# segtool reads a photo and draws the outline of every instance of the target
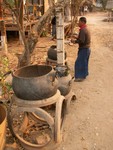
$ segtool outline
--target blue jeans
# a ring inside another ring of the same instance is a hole
[[[90,53],[90,48],[79,48],[78,54],[77,58],[75,62],[75,78],[87,78],[85,77],[89,74],[88,71],[88,65]]]

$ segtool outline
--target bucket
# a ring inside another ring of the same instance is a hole
[[[6,139],[6,115],[7,117],[6,109],[1,103],[0,105],[0,150],[4,150]]]

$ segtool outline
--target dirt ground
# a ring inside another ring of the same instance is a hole
[[[88,25],[91,31],[92,40],[91,49],[91,55],[89,63],[89,76],[85,81],[81,82],[74,82],[72,88],[77,97],[76,101],[71,103],[70,110],[69,114],[67,116],[64,127],[63,134],[63,140],[57,150],[113,150],[113,92],[113,52],[113,22],[108,22],[102,21],[107,17],[107,13],[103,13],[97,12],[99,13],[92,13],[86,15],[88,21]],[[56,42],[51,40],[51,37],[47,37],[45,38],[40,38],[34,53],[32,61],[34,63],[44,63],[46,59],[47,55],[47,51],[50,46]],[[67,52],[68,60],[68,64],[71,70],[71,74],[73,75],[74,69],[74,64],[77,54],[77,45],[71,46],[65,43],[65,49]],[[15,56],[15,52],[20,53],[22,48],[18,41],[13,41],[9,40],[8,49],[11,55]],[[9,62],[16,68],[16,64],[17,58],[15,57]],[[16,43],[16,48],[15,46]]]
[[[83,82],[74,82],[73,85],[73,90],[75,93],[77,97],[77,101],[71,105],[70,112],[67,118],[67,120],[65,126],[64,139],[61,145],[58,150],[113,150],[113,131],[112,133],[113,127],[113,106],[112,108],[113,102],[113,68],[112,70],[113,64],[113,32],[112,28],[113,24],[112,22],[105,22],[101,21],[103,20],[107,17],[107,13],[92,13],[94,14],[90,14],[86,15],[88,21],[88,25],[91,31],[92,39],[91,51],[91,55],[89,65],[89,77]],[[70,55],[69,58],[69,62],[72,68],[76,54],[77,48],[72,49],[72,51],[69,47],[68,51]]]

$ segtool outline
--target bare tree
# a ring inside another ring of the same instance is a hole
[[[20,32],[24,47],[24,51],[22,55],[17,59],[19,59],[18,63],[18,67],[20,67],[25,66],[30,64],[31,53],[32,53],[35,47],[37,42],[38,42],[38,38],[42,32],[43,29],[54,8],[53,5],[54,5],[54,1],[53,0],[49,0],[50,6],[48,10],[41,18],[35,28],[35,31],[31,30],[30,31],[29,36],[28,34],[28,38],[26,38],[24,32],[25,34],[25,31],[23,27],[22,20],[23,19],[22,16],[22,9],[21,9],[23,4],[23,0],[4,0],[4,6],[12,12],[13,12],[16,19],[17,24],[19,32]]]
[[[74,29],[74,28],[77,22],[77,17],[79,14],[79,9],[81,4],[83,0],[78,0],[74,1],[76,0],[71,0],[71,11],[73,19],[72,18],[71,29],[72,34]]]
[[[39,21],[32,30],[31,29],[29,35],[27,39],[26,38],[24,32],[25,34],[25,29],[23,28],[22,17],[22,13],[21,9],[23,4],[23,0],[4,0],[4,6],[10,10],[15,16],[19,32],[20,32],[24,47],[24,51],[22,55],[17,59],[19,59],[18,63],[18,67],[20,67],[25,66],[30,64],[31,56],[31,55],[38,41],[38,37],[41,35],[42,31],[46,24],[49,19],[50,21],[50,18],[54,11],[56,7],[59,7],[59,5],[65,5],[65,1],[63,0],[61,0],[56,3],[55,2],[54,0],[49,0],[49,8],[40,19]],[[74,16],[74,17],[71,28],[74,28],[76,20],[76,15],[77,17],[78,13],[79,6],[82,0],[71,0],[72,5],[72,9]]]
[[[11,11],[11,13],[13,12],[15,16],[18,28],[18,29],[20,32],[24,46],[25,50],[24,48],[24,52],[22,56],[21,57],[20,59],[19,57],[19,62],[18,67],[26,65],[30,63],[30,59],[29,55],[30,55],[29,47],[28,43],[29,39],[28,37],[28,40],[26,40],[23,28],[23,25],[20,18],[21,18],[22,12],[21,14],[20,8],[22,7],[23,1],[24,0],[16,1],[17,0],[11,1],[13,3],[9,3],[11,2],[7,0],[4,0],[4,3],[5,7]]]

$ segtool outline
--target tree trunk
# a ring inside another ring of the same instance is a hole
[[[33,30],[33,34],[32,32],[29,36],[25,47],[26,47],[24,51],[24,54],[23,55],[18,57],[19,59],[18,67],[21,67],[29,64],[30,62],[31,53],[32,53],[35,48],[36,45],[38,41],[38,37],[41,35],[42,31],[45,26],[47,21],[51,16],[51,14],[54,9],[53,4],[55,3],[51,0],[49,1],[51,6],[47,11],[40,19],[38,23],[36,24],[32,30]],[[28,59],[29,57],[29,61]]]

